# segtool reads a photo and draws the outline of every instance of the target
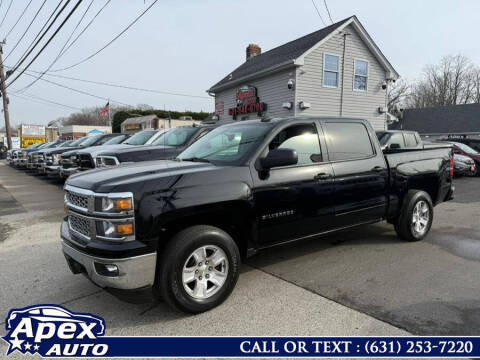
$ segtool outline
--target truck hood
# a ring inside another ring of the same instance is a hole
[[[123,149],[128,149],[133,147],[137,147],[135,145],[121,144],[115,144],[113,145],[104,145],[85,148],[78,151],[79,154],[88,154],[92,156],[92,157],[96,157],[99,154],[104,152],[108,152],[115,151]]]
[[[160,146],[148,145],[142,146],[136,146],[132,148],[121,149],[116,151],[105,151],[97,155],[112,156],[117,158],[121,162],[137,162],[157,160],[171,159],[177,156],[181,152],[183,151],[183,147]]]
[[[66,153],[65,152],[73,150],[80,149],[76,147],[64,147],[62,148],[45,149],[48,151],[43,152],[47,155],[58,154]]]
[[[221,168],[208,163],[203,163],[183,161],[151,161],[119,166],[105,169],[96,169],[80,173],[70,176],[66,184],[100,193],[129,191],[134,193],[148,193],[150,188],[153,191],[163,190],[170,187],[178,177],[193,173],[206,172]]]

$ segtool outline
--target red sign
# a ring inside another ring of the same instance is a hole
[[[266,111],[267,107],[267,104],[259,101],[257,94],[257,89],[252,86],[243,86],[237,90],[236,99],[236,107],[229,109],[229,115],[236,119],[237,114],[257,113],[260,117],[262,112]]]
[[[222,101],[220,101],[215,104],[215,114],[219,115],[223,115],[224,113],[224,102]]]

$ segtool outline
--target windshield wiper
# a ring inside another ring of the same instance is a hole
[[[187,158],[179,159],[183,161],[199,162],[210,163],[210,161],[208,159],[204,158],[194,157],[190,157],[192,158]]]

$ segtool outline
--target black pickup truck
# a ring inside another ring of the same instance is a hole
[[[318,118],[291,118],[238,122],[218,127],[200,139],[171,161],[145,162],[86,172],[69,177],[65,187],[65,206],[67,213],[61,228],[63,252],[73,273],[84,273],[98,286],[122,289],[152,288],[154,293],[178,309],[192,313],[205,311],[219,304],[229,296],[237,281],[241,261],[262,249],[347,228],[386,220],[393,225],[399,237],[408,241],[416,241],[424,238],[430,230],[435,205],[452,198],[454,189],[452,182],[453,171],[452,150],[449,146],[416,150],[398,150],[384,155],[371,125],[366,120]]]

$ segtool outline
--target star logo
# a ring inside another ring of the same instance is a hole
[[[34,351],[38,351],[40,347],[38,346],[40,345],[35,344],[34,347]]]
[[[10,344],[10,351],[12,351],[16,349],[22,350],[21,345],[24,341],[25,340],[20,340],[17,338],[13,338],[9,340]]]
[[[24,344],[25,351],[26,350],[30,350],[31,348],[31,344],[28,342]]]

